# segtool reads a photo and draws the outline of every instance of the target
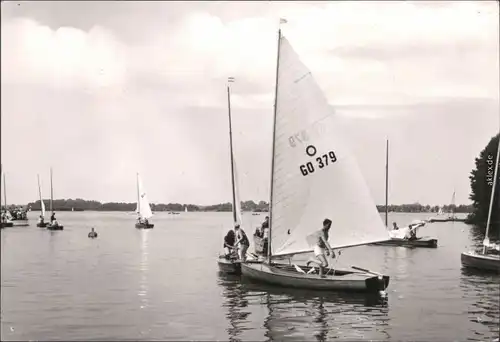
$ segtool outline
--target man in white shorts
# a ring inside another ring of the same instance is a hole
[[[313,251],[316,259],[310,259],[306,264],[308,267],[310,263],[314,263],[318,265],[320,277],[324,277],[324,268],[328,266],[328,262],[326,256],[329,256],[331,252],[333,258],[335,258],[335,254],[332,249],[328,242],[329,234],[329,230],[333,221],[326,219],[323,222],[323,228],[316,233],[315,238],[315,243],[313,247]]]

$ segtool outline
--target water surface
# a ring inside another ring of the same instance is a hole
[[[387,302],[363,295],[333,294],[284,289],[256,284],[219,274],[216,259],[222,243],[223,229],[231,226],[231,213],[182,213],[178,215],[156,214],[154,218],[155,228],[151,230],[134,229],[135,216],[125,213],[87,212],[60,212],[57,219],[66,226],[64,231],[49,231],[35,227],[37,213],[30,213],[31,226],[8,228],[1,231],[1,276],[2,340],[231,340],[235,341],[296,340],[417,340],[421,341],[490,340],[497,337],[499,332],[499,276],[465,272],[461,270],[460,253],[480,243],[482,237],[476,235],[463,223],[434,223],[420,229],[419,234],[438,238],[439,247],[434,249],[375,246],[364,246],[344,250],[338,261],[338,267],[359,266],[383,272],[391,276]],[[389,217],[401,226],[415,219],[425,218],[425,214],[394,214]],[[264,217],[245,214],[244,218],[249,236]],[[100,236],[94,240],[86,238],[91,227],[95,227]]]

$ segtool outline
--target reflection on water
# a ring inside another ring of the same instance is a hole
[[[66,212],[60,214],[66,230],[52,232],[35,226],[1,230],[1,318],[2,340],[143,340],[261,341],[270,340],[331,340],[452,341],[475,340],[490,341],[498,336],[499,310],[498,276],[467,273],[461,269],[460,255],[474,239],[479,245],[484,237],[479,234],[473,239],[467,226],[461,223],[428,224],[422,233],[439,239],[439,247],[435,249],[375,246],[364,246],[345,249],[335,265],[339,268],[348,268],[355,265],[390,275],[387,303],[363,295],[333,294],[279,288],[239,281],[239,277],[225,277],[217,274],[218,268],[213,256],[219,252],[222,239],[217,233],[222,225],[231,226],[231,213],[195,213],[187,215],[156,214],[154,230],[135,230],[131,216],[121,213],[85,212]],[[416,214],[395,214],[397,220],[409,222],[420,217]],[[90,224],[99,230],[99,239],[87,239]]]
[[[342,293],[312,292],[296,289],[287,289],[266,285],[253,283],[242,278],[219,274],[219,284],[224,288],[223,293],[225,297],[224,306],[228,308],[228,318],[230,325],[227,331],[231,340],[236,341],[242,332],[244,326],[248,324],[247,319],[251,310],[241,310],[247,307],[265,307],[267,312],[263,321],[264,335],[269,341],[279,340],[296,341],[312,340],[323,341],[330,339],[344,339],[349,338],[386,340],[390,337],[385,330],[388,320],[388,306],[387,301],[377,295]]]
[[[148,237],[150,230],[141,230],[141,258],[139,267],[140,271],[140,283],[138,295],[140,298],[141,305],[140,308],[143,309],[149,307],[148,296]]]
[[[227,309],[226,317],[229,321],[230,327],[226,329],[227,332],[231,341],[242,341],[238,338],[244,328],[243,326],[247,318],[251,313],[247,310],[241,310],[248,307],[248,301],[246,297],[246,292],[239,281],[240,277],[232,275],[226,275],[220,272],[219,285],[222,286],[223,290],[222,294],[224,298],[223,303],[223,307]]]
[[[462,293],[462,297],[467,306],[467,311],[468,319],[473,323],[478,323],[488,328],[494,337],[500,335],[500,305],[499,301],[500,293],[500,276],[495,274],[488,273],[473,269],[463,268],[460,286]],[[484,340],[480,337],[480,330],[484,330],[477,327],[478,340]]]

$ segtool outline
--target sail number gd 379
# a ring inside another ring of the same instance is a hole
[[[310,157],[314,157],[314,163],[311,161],[308,162],[299,166],[299,168],[303,176],[306,176],[316,171],[315,165],[320,169],[322,169],[333,163],[337,161],[336,155],[333,151],[329,151],[326,153],[315,158],[317,151],[316,147],[314,145],[310,145],[306,147],[306,154]]]

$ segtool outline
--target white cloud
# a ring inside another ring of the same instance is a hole
[[[174,21],[162,20],[163,14],[175,12],[176,2],[155,3],[156,15],[137,9],[147,3],[131,3],[121,9],[122,19],[101,21],[117,14],[109,3],[85,27],[76,25],[59,27],[48,20],[21,14],[13,18],[2,15],[2,159],[22,177],[28,177],[34,160],[40,168],[47,168],[57,160],[61,195],[114,200],[133,198],[134,172],[141,171],[153,201],[225,201],[229,192],[226,120],[226,78],[233,75],[237,80],[232,86],[235,136],[238,164],[241,169],[243,198],[263,199],[267,197],[278,18],[286,17],[289,23],[282,26],[284,33],[318,81],[332,105],[361,104],[369,106],[357,111],[338,109],[347,118],[358,116],[373,122],[384,116],[390,126],[393,118],[409,112],[372,108],[381,104],[410,104],[438,98],[488,98],[498,102],[499,86],[498,7],[495,3],[465,2],[432,4],[421,2],[357,2],[352,1],[316,4],[284,2],[204,5],[203,10],[194,3],[192,12],[185,3],[182,12],[187,14]],[[21,201],[31,200],[32,188],[20,182],[16,188]],[[101,178],[92,181],[87,169],[99,164]],[[359,148],[360,157],[368,166],[374,159]],[[33,148],[41,140],[46,148],[43,154]],[[124,33],[134,31],[133,39],[127,40]],[[74,154],[78,154],[77,162],[66,163]],[[47,135],[48,130],[59,130],[58,136]],[[403,190],[393,197],[404,200]],[[489,113],[483,120],[498,120]],[[482,139],[477,138],[477,148],[482,148]],[[424,161],[429,151],[420,151]],[[471,123],[463,118],[464,128]],[[436,144],[443,138],[435,135]]]
[[[72,27],[61,27],[55,30],[29,19],[14,19],[2,23],[2,83],[14,83],[41,84],[56,87],[75,87],[93,88],[108,87],[123,83],[125,78],[127,63],[127,55],[126,48],[118,43],[114,38],[111,32],[101,27],[94,27],[88,33]]]

